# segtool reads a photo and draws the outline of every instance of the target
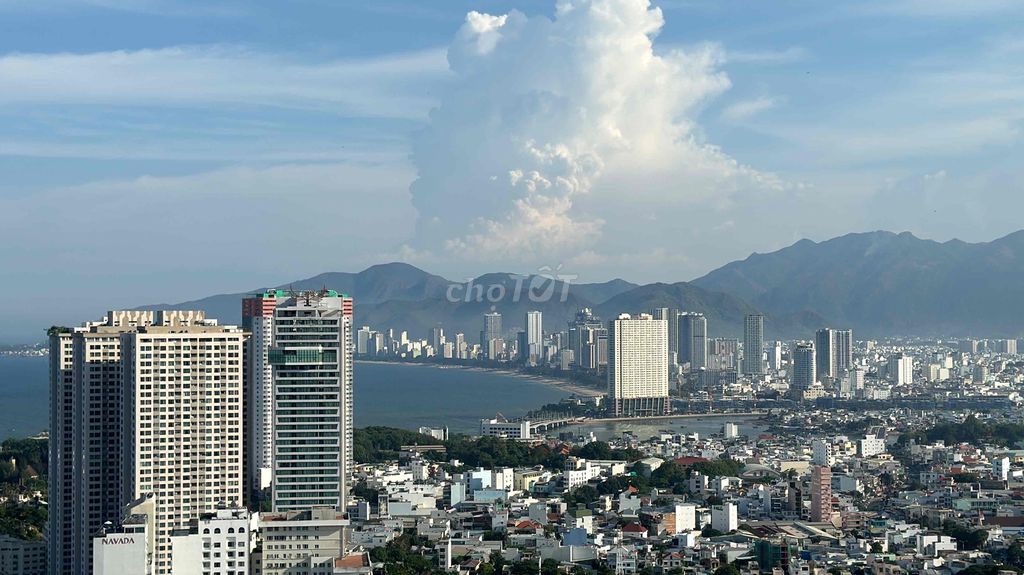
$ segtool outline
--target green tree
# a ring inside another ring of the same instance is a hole
[[[947,520],[943,525],[943,533],[956,539],[963,550],[976,550],[980,548],[985,544],[988,535],[987,531],[981,529],[975,530],[964,527],[952,521]]]
[[[600,496],[598,489],[590,485],[582,485],[569,494],[566,498],[566,502],[571,505],[582,505],[586,506],[596,501]]]
[[[714,571],[714,575],[740,575],[738,568],[734,565],[730,563],[721,566]]]

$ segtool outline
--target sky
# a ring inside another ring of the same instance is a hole
[[[0,343],[35,341],[50,324],[75,324],[114,309],[277,285],[327,271],[358,271],[372,264],[400,260],[459,281],[485,272],[554,270],[590,282],[620,277],[636,282],[689,280],[750,253],[776,250],[805,237],[818,241],[851,232],[886,229],[938,240],[988,241],[1019,229],[1024,200],[1024,8],[1018,0],[864,0],[855,2],[706,0],[336,1],[255,2],[155,0],[0,0],[0,278],[9,293],[0,301]]]

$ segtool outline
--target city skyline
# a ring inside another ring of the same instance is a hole
[[[1024,0],[297,0],[0,0],[0,325],[0,575],[1024,575],[1024,223]]]

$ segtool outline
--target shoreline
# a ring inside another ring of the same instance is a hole
[[[468,371],[476,371],[501,374],[534,382],[561,390],[580,397],[587,398],[605,396],[604,392],[564,380],[536,375],[525,374],[512,369],[494,368],[470,365],[425,363],[417,362],[405,362],[365,359],[356,359],[354,363],[361,363],[395,365],[428,367],[438,369],[458,369]]]
[[[751,412],[733,412],[711,413],[690,413],[650,416],[636,417],[618,417],[608,418],[588,419],[585,423],[624,422],[639,422],[665,420],[688,419],[726,418],[728,417],[750,419],[765,415],[768,411],[753,411]]]

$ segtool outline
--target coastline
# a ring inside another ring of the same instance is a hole
[[[524,374],[513,369],[493,368],[469,365],[451,364],[440,364],[413,362],[405,362],[367,359],[356,359],[355,363],[363,363],[397,365],[428,367],[438,369],[458,369],[468,371],[491,372],[527,380],[538,383],[564,391],[583,398],[599,397],[605,395],[602,391],[587,387],[564,380],[554,378]]]

